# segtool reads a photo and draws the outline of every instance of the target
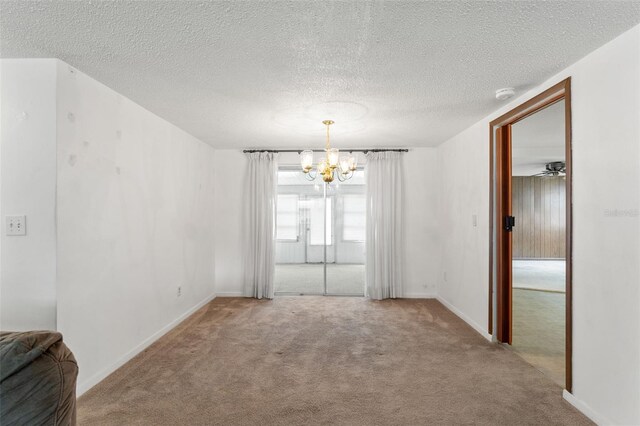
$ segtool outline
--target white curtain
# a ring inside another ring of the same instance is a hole
[[[402,270],[403,264],[402,233],[403,182],[402,153],[388,151],[384,152],[367,152],[366,178],[366,285],[368,297],[377,300],[402,297]]]
[[[275,254],[276,211],[277,189],[277,154],[265,152],[248,153],[249,159],[247,190],[247,214],[246,267],[246,295],[260,299],[265,298],[272,299],[274,294]]]

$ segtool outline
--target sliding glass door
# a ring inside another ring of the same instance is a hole
[[[326,284],[327,294],[344,295],[364,295],[365,277],[364,265],[365,261],[365,189],[363,171],[357,171],[353,178],[338,185],[334,182],[328,186],[328,195],[327,200],[332,200],[332,207],[331,212],[334,228],[332,244],[327,246],[328,251],[326,267]]]
[[[365,221],[364,200],[364,177],[362,171],[357,171],[351,180],[339,183],[335,182],[327,185],[319,179],[310,183],[299,170],[280,169],[278,176],[278,201],[277,220],[275,294],[346,295],[362,296],[364,292],[364,225]]]

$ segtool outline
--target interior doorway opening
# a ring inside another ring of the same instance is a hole
[[[491,139],[492,203],[491,224],[489,328],[498,341],[509,345],[527,361],[570,392],[572,384],[571,222],[571,112],[570,79],[566,79],[490,123]]]
[[[278,172],[278,193],[276,223],[276,240],[275,295],[321,295],[364,296],[365,282],[365,183],[363,170],[357,170],[349,181],[326,184],[320,180],[310,181],[296,168],[281,167]]]
[[[512,233],[512,308],[513,312],[512,333],[512,348],[523,358],[561,386],[565,385],[565,374],[566,244],[566,187],[565,158],[565,100],[561,100],[513,124],[511,133],[512,155],[512,212],[517,221]]]

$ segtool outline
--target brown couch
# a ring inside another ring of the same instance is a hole
[[[76,425],[76,383],[78,368],[75,358],[69,348],[64,344],[60,333],[49,331],[33,331],[29,332],[0,332],[0,422],[3,426],[16,425]]]

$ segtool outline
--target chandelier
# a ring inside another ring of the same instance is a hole
[[[320,160],[314,172],[313,168],[314,160],[314,155],[312,150],[306,150],[301,152],[300,159],[302,170],[306,178],[311,181],[315,180],[318,175],[321,175],[324,182],[329,183],[333,181],[336,176],[340,182],[350,179],[357,168],[357,157],[350,153],[347,155],[340,155],[339,149],[330,147],[330,126],[335,122],[331,120],[325,120],[322,122],[326,127],[326,136],[325,157]]]

